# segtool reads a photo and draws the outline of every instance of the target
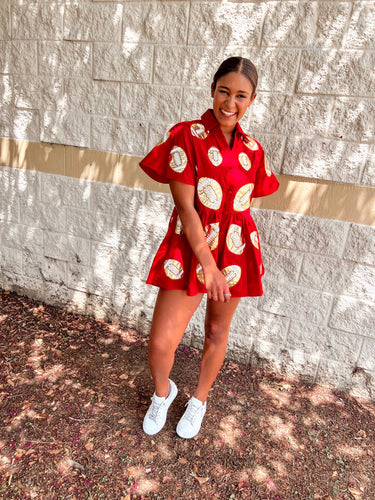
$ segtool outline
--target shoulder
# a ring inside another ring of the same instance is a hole
[[[244,133],[242,133],[242,141],[244,145],[245,149],[255,152],[259,154],[264,154],[264,152],[263,148],[259,142],[248,134]]]

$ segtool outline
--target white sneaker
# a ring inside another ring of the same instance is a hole
[[[166,420],[169,407],[177,395],[178,391],[175,383],[171,380],[169,380],[170,384],[169,392],[167,397],[159,397],[155,394],[151,397],[152,402],[144,418],[143,423],[143,429],[145,433],[149,435],[153,435],[157,433],[164,427]]]
[[[178,423],[176,431],[179,436],[187,439],[192,438],[197,435],[200,429],[202,422],[204,416],[206,411],[206,401],[204,404],[200,401],[194,397],[192,397],[187,404],[187,408],[184,414]]]

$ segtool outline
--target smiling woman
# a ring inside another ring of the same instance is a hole
[[[159,287],[150,337],[149,364],[155,387],[152,403],[144,419],[143,428],[147,434],[156,434],[164,427],[169,406],[177,395],[177,387],[169,378],[173,364],[175,351],[193,314],[206,292],[207,296],[205,339],[198,384],[185,412],[177,426],[178,436],[191,439],[199,432],[206,409],[206,399],[225,357],[231,321],[241,297],[263,295],[261,280],[264,273],[257,230],[250,213],[251,198],[269,195],[277,190],[278,182],[269,168],[261,145],[242,130],[238,122],[256,97],[257,71],[249,60],[239,57],[231,57],[222,63],[214,76],[211,88],[213,108],[206,111],[200,119],[176,124],[140,163],[144,171],[158,182],[169,183],[175,205],[167,233],[154,259],[147,282]]]

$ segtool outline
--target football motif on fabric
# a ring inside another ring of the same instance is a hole
[[[200,139],[205,139],[208,135],[203,124],[197,123],[193,123],[190,128],[191,134],[195,137],[196,137]]]
[[[254,185],[252,184],[247,184],[243,186],[236,192],[235,199],[234,198],[233,206],[234,210],[238,212],[246,210],[250,207],[251,195]]]
[[[249,136],[245,136],[244,138],[244,142],[245,146],[249,148],[250,150],[255,151],[259,149],[259,147],[257,143],[254,139]]]
[[[206,240],[211,250],[213,250],[217,248],[219,239],[219,223],[213,223],[206,225],[205,230],[206,236]]]
[[[236,285],[239,281],[241,277],[241,268],[236,265],[227,266],[227,267],[221,270],[226,279],[229,287]]]
[[[196,275],[198,280],[203,284],[205,283],[204,280],[204,275],[202,267],[199,263],[196,268]]]
[[[198,195],[199,199],[203,205],[210,209],[215,210],[219,209],[221,204],[222,198],[223,197],[222,190],[220,184],[216,180],[205,177],[201,177],[198,182]]]
[[[177,146],[176,146],[171,150],[169,158],[169,166],[176,172],[181,173],[185,168],[187,164],[187,156],[183,149]]]
[[[253,231],[250,235],[250,238],[253,245],[258,249],[259,249],[259,242],[258,235],[257,231]]]
[[[176,226],[175,229],[175,233],[177,234],[181,234],[183,230],[181,221],[179,216],[177,216]]]
[[[182,264],[178,261],[173,259],[169,259],[165,261],[164,262],[164,269],[165,273],[170,279],[177,280],[181,278],[183,274],[183,269]]]
[[[272,174],[272,172],[270,168],[269,167],[268,162],[266,157],[264,157],[264,165],[266,173],[266,174],[269,178]]]
[[[211,162],[214,166],[219,166],[222,162],[222,156],[219,150],[215,147],[211,147],[208,151],[208,156]]]
[[[168,130],[163,137],[156,145],[157,146],[158,146],[166,142],[170,136],[170,132]]]
[[[245,170],[250,170],[251,166],[251,162],[249,158],[246,153],[240,153],[238,157],[240,163]]]
[[[241,226],[235,224],[231,224],[227,233],[226,242],[228,249],[233,253],[237,255],[241,255],[245,247],[245,243],[243,241],[241,233],[242,229]]]

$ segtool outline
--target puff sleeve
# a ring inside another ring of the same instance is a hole
[[[161,183],[167,183],[171,180],[175,180],[192,185],[196,185],[196,179],[194,153],[189,130],[184,123],[180,123],[171,128],[165,135],[162,141],[157,144],[140,162],[140,167],[153,179]]]
[[[256,173],[255,184],[254,189],[252,195],[254,197],[260,197],[269,195],[273,193],[278,189],[279,185],[278,181],[272,172],[268,165],[267,158],[262,150],[262,157],[260,162]]]

